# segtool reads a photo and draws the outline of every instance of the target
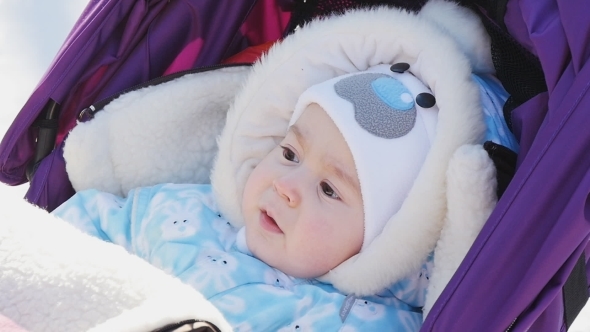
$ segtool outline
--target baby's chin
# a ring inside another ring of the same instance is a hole
[[[246,244],[252,255],[269,266],[278,270],[289,276],[301,279],[314,279],[322,276],[326,274],[341,263],[332,266],[325,263],[321,263],[316,260],[311,260],[301,256],[295,257],[282,250],[278,249],[279,244],[275,247],[270,245],[266,246],[264,239],[259,237],[259,234],[248,232],[248,227],[246,227]]]
[[[287,257],[277,257],[273,256],[264,258],[258,256],[254,253],[255,257],[256,257],[270,266],[284,273],[289,276],[296,278],[303,279],[314,279],[322,276],[329,272],[331,268],[320,267],[316,267],[312,266],[309,262],[303,261],[295,263]]]
[[[282,264],[278,263],[280,264],[274,265],[269,264],[269,265],[286,274],[292,277],[302,279],[314,279],[319,277],[327,273],[330,269],[324,270],[319,270],[315,269],[311,270],[288,264]]]

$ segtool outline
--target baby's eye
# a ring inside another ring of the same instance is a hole
[[[299,162],[298,158],[297,157],[293,151],[288,147],[284,146],[280,146],[283,150],[283,156],[286,160],[294,162]]]
[[[321,182],[320,187],[321,185],[322,192],[327,196],[334,199],[340,199],[340,197],[338,195],[332,188],[329,184],[325,182]]]

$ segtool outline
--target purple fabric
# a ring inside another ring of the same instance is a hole
[[[590,191],[590,130],[590,118],[587,113],[590,108],[590,66],[588,62],[590,43],[590,20],[586,19],[590,8],[588,2],[560,0],[523,0],[509,2],[509,9],[505,19],[507,27],[517,40],[538,55],[546,75],[549,91],[534,98],[513,111],[513,125],[521,144],[517,173],[461,266],[433,308],[421,331],[504,331],[517,316],[511,331],[564,331],[562,287],[582,251],[588,250],[590,206],[588,199]]]
[[[16,185],[26,182],[25,170],[34,153],[35,129],[30,126],[50,97],[61,105],[60,126],[56,144],[59,145],[75,123],[77,114],[84,108],[102,99],[135,85],[160,76],[173,66],[175,71],[216,64],[225,57],[235,54],[251,44],[241,31],[244,27],[254,28],[257,19],[260,29],[277,31],[266,31],[265,35],[275,38],[282,35],[288,14],[269,0],[179,0],[175,1],[161,0],[148,1],[124,0],[96,0],[90,2],[76,24],[50,68],[9,129],[0,144],[0,181],[10,185]],[[62,165],[44,161],[39,170],[50,172],[40,180],[36,176],[26,197],[32,202],[51,210],[64,200],[62,189],[69,182]],[[255,8],[262,8],[268,14],[270,22],[260,21],[260,15],[249,16]]]
[[[41,162],[30,185],[25,197],[27,201],[47,210],[51,211],[74,194],[74,190],[69,181],[65,169],[65,161],[63,157],[63,143]]]
[[[26,182],[24,174],[27,160],[31,158],[34,142],[27,133],[31,124],[39,111],[52,95],[58,102],[62,102],[63,97],[55,96],[55,91],[60,83],[70,87],[74,84],[75,75],[80,73],[86,65],[79,58],[86,48],[91,54],[93,51],[91,43],[85,43],[80,40],[94,40],[93,34],[109,16],[114,7],[130,6],[131,1],[95,1],[90,3],[65,42],[50,68],[5,135],[0,145],[0,162],[2,169],[0,180],[10,185],[16,185]],[[73,73],[68,78],[68,73]]]

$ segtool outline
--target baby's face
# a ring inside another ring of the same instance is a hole
[[[256,257],[287,274],[300,278],[314,278],[324,274],[360,251],[364,233],[364,215],[359,183],[352,155],[342,135],[327,114],[316,104],[310,104],[290,129],[283,141],[264,158],[252,172],[246,183],[242,203],[246,229],[246,240],[249,248]]]

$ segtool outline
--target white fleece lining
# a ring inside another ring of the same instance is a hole
[[[50,331],[70,332],[84,331],[94,327],[99,331],[141,332],[150,331],[182,320],[195,319],[208,321],[216,325],[223,331],[233,330],[220,312],[195,289],[155,267],[135,255],[127,253],[123,247],[109,243],[81,232],[73,226],[18,198],[8,197],[11,208],[0,210],[0,313],[16,322],[28,331]]]
[[[489,58],[489,37],[481,34],[463,41],[460,47],[452,37],[454,30],[460,29],[478,34],[483,32],[478,18],[471,12],[456,9],[457,5],[440,1],[427,3],[424,13],[433,15],[444,9],[455,27],[440,28],[446,22],[436,21],[426,15],[385,8],[352,12],[346,16],[313,22],[271,49],[269,53],[256,64],[229,111],[226,125],[219,140],[219,151],[212,174],[212,182],[221,209],[235,226],[243,225],[240,203],[245,182],[253,168],[285,135],[288,121],[298,97],[307,87],[345,73],[360,71],[381,63],[408,62],[411,66],[411,71],[434,91],[440,111],[435,141],[414,186],[397,214],[390,219],[383,232],[360,254],[354,256],[323,277],[342,291],[359,295],[373,294],[420,267],[438,240],[447,209],[445,175],[451,154],[462,145],[480,142],[484,128],[479,91],[470,76],[472,71],[471,64],[492,64],[490,59],[469,58],[485,54]],[[467,47],[484,51],[463,53]],[[492,67],[481,66],[481,71],[490,72]]]
[[[209,183],[213,159],[217,151],[216,139],[224,124],[229,105],[250,70],[249,65],[187,75],[169,82],[127,93],[110,103],[89,122],[79,123],[70,133],[63,148],[68,176],[76,191],[93,188],[125,197],[130,189],[169,182],[178,183]]]

